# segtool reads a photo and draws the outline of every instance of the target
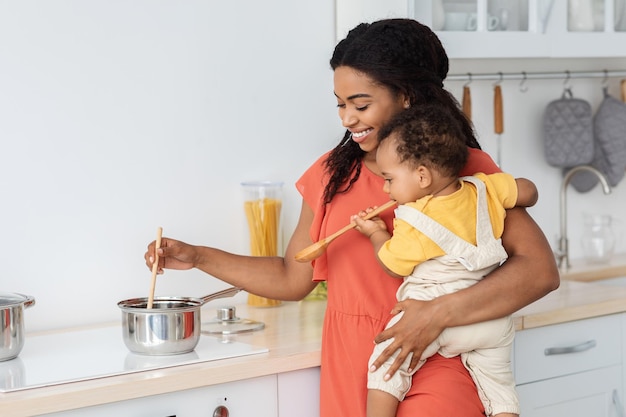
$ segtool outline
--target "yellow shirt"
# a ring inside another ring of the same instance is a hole
[[[460,180],[461,185],[460,189],[450,195],[434,197],[430,195],[408,205],[421,211],[463,239],[472,244],[476,245],[476,227],[477,193],[475,187],[470,183]],[[400,219],[394,219],[394,228],[392,237],[381,247],[378,256],[382,263],[389,269],[398,275],[405,276],[409,275],[417,265],[429,259],[445,255],[444,251],[429,238],[411,225]],[[488,175],[479,173],[474,176],[485,183],[487,194],[487,204],[495,238],[500,238],[503,232],[506,209],[514,207],[517,200],[518,190],[514,177],[505,173],[499,173]]]

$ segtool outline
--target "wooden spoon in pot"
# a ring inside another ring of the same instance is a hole
[[[154,260],[152,268],[152,273],[151,284],[147,306],[147,309],[152,309],[153,305],[155,288],[159,261],[158,250],[160,248],[162,235],[162,229],[160,226],[157,231],[157,234],[155,250]]]
[[[302,250],[295,255],[295,260],[299,262],[308,262],[317,258],[323,254],[330,243],[336,238],[357,226],[352,222],[333,234],[317,242]],[[396,205],[396,200],[391,200],[364,216],[363,218],[367,220],[372,218],[395,205]]]

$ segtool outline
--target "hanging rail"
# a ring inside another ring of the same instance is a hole
[[[626,70],[613,70],[591,71],[566,71],[556,72],[527,72],[523,71],[518,73],[489,73],[475,74],[471,73],[461,74],[452,74],[447,76],[445,81],[462,81],[491,80],[495,81],[510,80],[552,79],[563,79],[567,80],[577,78],[599,78],[626,77]]]

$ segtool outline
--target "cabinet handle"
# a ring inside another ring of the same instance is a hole
[[[591,340],[584,342],[577,345],[564,347],[555,347],[547,348],[543,351],[545,356],[567,354],[581,352],[589,350],[595,347],[597,344],[595,340]]]
[[[618,392],[615,388],[612,392],[612,401],[617,413],[617,417],[624,417],[624,410]]]

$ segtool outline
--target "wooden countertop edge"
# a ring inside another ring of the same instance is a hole
[[[522,322],[522,326],[520,330],[525,330],[540,327],[568,322],[612,314],[621,313],[626,311],[626,299],[622,298],[620,299],[609,300],[602,302],[595,302],[591,304],[566,308],[538,313],[529,314],[521,317]]]

